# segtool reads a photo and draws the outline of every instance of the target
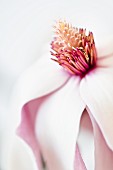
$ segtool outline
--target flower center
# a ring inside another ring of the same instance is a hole
[[[96,64],[97,55],[96,52],[95,44],[92,31],[91,33],[90,31],[87,36],[86,33],[86,29],[80,29],[73,27],[69,24],[65,22],[59,21],[55,27],[54,25],[55,31],[55,35],[54,39],[51,44],[51,50],[52,48],[51,55],[55,57],[51,59],[58,63],[72,74],[83,76],[84,75],[93,68]]]

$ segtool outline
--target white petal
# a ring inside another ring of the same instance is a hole
[[[76,141],[78,133],[79,124],[81,115],[85,107],[85,105],[81,100],[80,96],[79,95],[79,78],[73,76],[67,83],[65,86],[56,92],[48,96],[40,107],[38,111],[38,114],[36,122],[36,130],[37,138],[39,141],[41,147],[42,153],[47,164],[49,170],[73,170],[74,168],[75,151]]]
[[[7,133],[1,141],[1,152],[0,167],[1,170],[29,170],[34,169],[32,170],[37,170],[37,168],[35,158],[32,152],[32,151],[24,141],[19,138],[16,134],[12,135],[9,133]]]
[[[64,85],[67,81],[69,79],[70,75],[66,72],[56,63],[52,61],[51,62],[50,56],[46,55],[36,63],[23,74],[20,78],[16,85],[12,98],[9,111],[10,113],[10,118],[8,123],[10,124],[10,130],[12,134],[15,133],[15,130],[20,123],[21,121],[21,126],[19,129],[19,135],[24,138],[28,143],[28,129],[30,130],[29,134],[32,134],[31,139],[32,140],[33,138],[33,144],[31,141],[30,145],[31,145],[37,149],[36,155],[34,155],[38,158],[36,159],[39,160],[39,148],[37,144],[36,143],[35,136],[33,136],[32,132],[31,125],[28,126],[29,121],[28,112],[26,118],[24,112],[28,111],[27,108],[26,103],[34,98],[39,98],[44,95],[48,94]],[[22,117],[22,123],[21,120],[21,108],[22,110],[22,115],[24,118]],[[23,125],[25,126],[27,127],[23,127]],[[26,136],[22,136],[25,135],[26,132]]]
[[[22,75],[17,83],[17,87],[15,91],[16,91],[16,95],[23,100],[27,100],[27,101],[32,99],[38,97],[45,95],[57,89],[61,86],[66,82],[70,75],[66,72],[64,71],[62,67],[61,67],[56,63],[50,59],[50,55],[46,55],[41,59],[39,60],[31,67]],[[17,93],[18,91],[18,95]]]
[[[96,121],[99,125],[106,140],[109,146],[113,149],[113,135],[112,131],[113,127],[113,71],[109,69],[98,69],[94,71],[89,73],[82,81],[80,87],[80,92],[82,97],[89,109],[93,115]]]
[[[39,60],[31,67],[24,73],[22,75],[15,86],[15,89],[13,93],[11,101],[10,106],[11,111],[12,119],[15,119],[15,122],[17,126],[17,122],[16,120],[20,121],[20,115],[21,109],[25,103],[35,98],[37,98],[52,92],[62,86],[67,81],[70,76],[66,71],[64,71],[62,67],[61,67],[56,63],[50,59],[50,54],[45,55]],[[16,114],[16,116],[15,117],[15,112],[20,114]]]
[[[15,136],[12,143],[13,144],[10,152],[9,163],[8,170],[32,170],[30,169],[34,170],[38,170],[37,167],[32,151],[26,144],[24,141],[19,138],[20,137]]]

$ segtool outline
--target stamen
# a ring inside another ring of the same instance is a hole
[[[95,45],[93,34],[92,32],[89,32],[87,36],[86,33],[86,29],[80,28],[79,29],[74,27],[72,27],[72,25],[65,22],[59,21],[54,27],[55,31],[55,35],[54,39],[51,44],[51,48],[52,50],[51,55],[55,57],[51,59],[58,63],[72,74],[79,75],[84,75],[96,65],[97,54],[96,50]]]

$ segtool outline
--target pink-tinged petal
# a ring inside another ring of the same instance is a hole
[[[101,130],[105,138],[107,143],[110,147],[112,150],[113,148],[113,130],[112,132],[113,126],[113,71],[109,69],[98,69],[94,70],[88,74],[82,79],[80,87],[80,93],[82,98],[86,104],[93,115]]]
[[[77,144],[76,148],[75,157],[75,168],[73,169],[78,170],[86,170],[86,168],[81,156],[78,146]]]
[[[92,116],[91,116],[93,127],[94,136],[95,142],[95,170],[112,170],[113,168],[113,151],[111,150],[110,149],[107,144],[105,140],[99,127]]]
[[[87,113],[86,108],[81,118],[80,127],[79,133],[77,141],[78,147],[79,145],[79,150],[85,165],[87,169],[88,170],[94,170],[94,137],[92,123],[89,116],[88,111]]]
[[[39,108],[37,112],[38,114],[36,122],[36,131],[37,139],[39,142],[42,154],[49,170],[73,170],[74,168],[75,153],[77,134],[78,136],[79,125],[80,119],[83,111],[85,107],[85,105],[82,101],[79,94],[79,78],[74,76],[73,75],[67,83],[66,83],[64,87],[53,93],[45,98],[42,104]]]
[[[27,70],[24,72],[16,84],[14,94],[13,93],[14,99],[12,100],[17,100],[17,104],[20,104],[21,102],[21,106],[27,102],[28,101],[32,99],[46,95],[62,86],[68,79],[71,76],[66,72],[58,65],[53,62],[50,58],[50,54],[46,54],[39,60],[34,64]]]
[[[51,92],[59,88],[64,85],[67,81],[69,79],[70,75],[66,72],[58,65],[53,62],[50,58],[50,55],[45,55],[27,70],[25,71],[19,79],[15,86],[10,103],[10,118],[11,116],[10,123],[11,121],[10,125],[12,129],[16,129],[16,128],[19,123],[21,118],[21,114],[20,113],[23,106],[29,101],[35,98],[38,98]],[[12,123],[13,121],[13,125]]]
[[[10,124],[12,131],[14,131],[20,123],[21,119],[21,108],[22,110],[22,121],[20,126],[18,130],[18,134],[31,146],[35,153],[35,156],[38,162],[40,162],[40,155],[37,140],[35,140],[34,127],[35,122],[36,110],[39,104],[42,100],[42,96],[50,93],[54,91],[64,85],[68,80],[70,76],[67,72],[66,72],[58,65],[53,62],[48,55],[46,55],[42,58],[31,67],[22,75],[17,83],[14,91],[13,94],[10,106],[10,110],[11,118],[10,122],[14,122],[12,123],[14,124],[10,123]],[[31,100],[35,98],[38,98],[35,103],[31,101],[29,104],[30,99]],[[29,106],[31,110],[29,112]]]
[[[23,106],[22,113],[21,123],[17,130],[17,134],[29,145],[32,150],[34,154],[34,160],[36,161],[38,170],[42,169],[42,163],[40,150],[38,142],[36,138],[35,131],[35,123],[36,113],[38,108],[43,101],[43,98],[38,98],[40,99],[33,100],[27,103]]]

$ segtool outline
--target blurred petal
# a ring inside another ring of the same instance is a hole
[[[112,150],[113,148],[113,131],[112,133],[113,125],[113,70],[109,69],[96,69],[89,73],[86,77],[82,79],[80,87],[80,90],[81,96],[86,104],[93,115],[101,130],[106,140],[106,141],[111,148]]]
[[[35,170],[37,170],[37,168],[35,160],[32,158],[34,158],[33,154],[31,150],[25,143],[26,142],[22,142],[24,141],[22,140],[17,136],[15,136],[13,140],[12,147],[11,151],[10,152],[9,163],[8,170],[32,170],[30,169]]]
[[[112,170],[113,168],[113,151],[111,150],[110,149],[107,144],[101,132],[99,127],[93,118],[94,117],[91,117],[93,126],[94,137],[95,141],[95,170]]]
[[[82,101],[79,94],[79,78],[74,76],[72,76],[65,86],[56,92],[46,97],[41,106],[39,107],[38,114],[36,122],[36,133],[41,149],[42,154],[49,170],[73,170],[74,166],[76,141],[78,133],[80,119],[83,111],[85,107],[85,105]]]
[[[103,42],[101,38],[99,43],[96,44],[98,44],[97,47],[97,53],[99,58],[103,58],[103,57],[107,58],[105,57],[111,54],[113,54],[113,35],[109,35],[105,37],[104,36],[104,40]]]

